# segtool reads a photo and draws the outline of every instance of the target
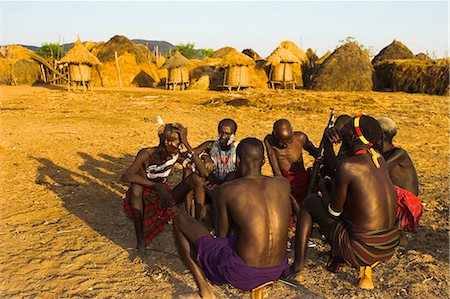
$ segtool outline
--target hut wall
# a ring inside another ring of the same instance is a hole
[[[91,79],[91,68],[89,65],[83,64],[75,65],[77,64],[71,64],[69,65],[70,79],[73,81],[90,81]]]
[[[294,81],[294,76],[291,63],[281,63],[273,67],[272,72],[272,76],[271,81],[288,82]]]
[[[169,70],[168,78],[168,82],[171,83],[188,83],[189,81],[189,71],[184,67],[177,67],[179,68],[174,68]]]
[[[230,66],[226,71],[226,80],[225,84],[230,87],[238,87],[236,86],[245,87],[250,86],[250,80],[247,66]]]

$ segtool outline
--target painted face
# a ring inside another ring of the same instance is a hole
[[[231,127],[231,126],[226,125],[222,125],[218,132],[219,136],[218,140],[219,142],[221,147],[225,147],[230,144],[228,144],[230,140],[230,139],[234,133]]]

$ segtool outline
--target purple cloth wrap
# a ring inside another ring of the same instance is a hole
[[[277,280],[282,276],[286,276],[289,272],[289,265],[287,255],[277,267],[265,267],[261,268],[248,266],[237,253],[235,248],[237,240],[236,236],[231,236],[227,238],[214,238],[209,236],[205,236],[198,239],[195,243],[195,247],[197,254],[196,262],[201,268],[208,279],[215,284],[221,284],[228,283],[239,289],[247,291],[257,287],[267,282]]]

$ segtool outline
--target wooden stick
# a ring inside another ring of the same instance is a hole
[[[120,70],[119,66],[118,59],[117,51],[115,51],[115,58],[116,66],[118,74],[119,86],[121,90],[122,88],[122,83],[121,79]]]

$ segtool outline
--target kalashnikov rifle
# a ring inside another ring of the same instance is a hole
[[[311,176],[310,182],[307,191],[307,195],[314,193],[319,179],[319,174],[320,166],[321,166],[323,162],[324,152],[324,147],[326,135],[327,130],[333,126],[334,122],[334,117],[335,117],[334,113],[335,109],[334,108],[330,108],[331,112],[330,111],[330,116],[326,127],[323,134],[319,147],[318,151],[318,155],[314,161]]]

